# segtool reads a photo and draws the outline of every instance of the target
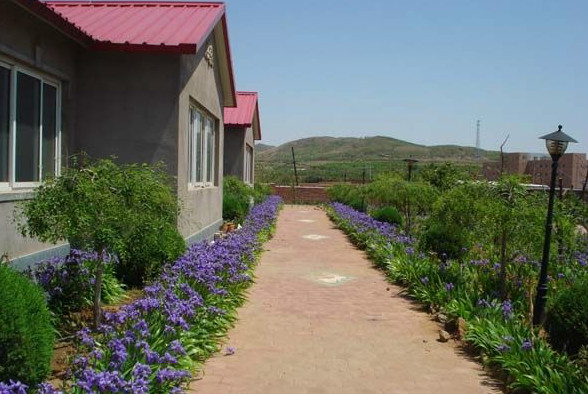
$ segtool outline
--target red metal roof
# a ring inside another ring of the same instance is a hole
[[[259,116],[258,101],[258,92],[236,92],[237,99],[237,103],[236,107],[228,108],[229,107],[224,108],[224,124],[228,127],[249,127],[254,126],[255,130],[254,131],[255,139],[260,140],[261,138],[261,128]]]
[[[148,50],[157,49],[189,53],[193,53],[201,46],[225,13],[225,7],[223,3],[208,2],[170,1],[163,2],[143,1],[45,1],[46,5],[70,23],[94,39],[98,48],[109,49]]]

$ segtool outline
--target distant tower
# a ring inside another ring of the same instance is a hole
[[[476,158],[479,159],[481,158],[480,136],[480,120],[477,120],[476,133]]]

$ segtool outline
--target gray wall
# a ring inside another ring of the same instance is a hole
[[[62,82],[62,163],[71,149],[71,134],[73,129],[76,98],[76,62],[82,47],[46,23],[10,1],[2,0],[0,4],[0,59],[26,67],[33,71],[46,75]],[[42,251],[51,251],[54,245],[41,243],[32,239],[26,239],[20,236],[14,223],[13,216],[14,210],[18,202],[31,197],[32,192],[24,190],[8,192],[0,192],[0,255],[6,254],[11,260],[30,260],[30,255]]]
[[[218,62],[214,62],[214,67],[210,67],[204,58],[204,52],[209,44],[204,44],[196,55],[182,55],[180,61],[180,73],[179,116],[179,141],[177,154],[178,160],[178,195],[183,204],[178,224],[180,231],[184,237],[194,240],[198,239],[198,233],[204,230],[208,231],[217,230],[222,223],[222,209],[223,153],[224,134],[223,121],[223,96],[218,68]],[[188,136],[190,103],[194,103],[204,108],[218,119],[217,130],[215,174],[216,181],[214,187],[194,188],[188,186]]]
[[[178,141],[177,93],[179,88],[178,70],[179,56],[170,54],[162,55],[139,53],[102,52],[86,52],[81,56],[79,66],[79,100],[74,141],[75,151],[86,151],[91,157],[107,157],[115,155],[120,163],[153,163],[162,161],[166,164],[171,175],[176,177],[177,171],[176,149]]]
[[[245,177],[245,161],[246,157],[245,154],[246,146],[248,145],[253,149],[253,153],[255,152],[253,131],[251,127],[247,128],[239,127],[227,127],[225,135],[224,166],[224,174],[235,176],[244,181]],[[254,172],[252,175],[254,182]],[[253,161],[255,156],[255,154],[253,154]]]
[[[227,127],[225,134],[224,165],[224,174],[235,176],[242,180],[244,179],[245,141],[245,137],[247,129],[240,127]]]

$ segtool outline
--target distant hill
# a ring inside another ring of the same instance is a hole
[[[258,153],[271,149],[276,147],[274,146],[261,143],[256,143],[255,145],[255,149],[257,153]]]
[[[357,138],[341,137],[312,137],[289,142],[276,147],[265,147],[259,150],[260,143],[256,149],[256,158],[257,162],[278,163],[292,162],[291,147],[294,147],[297,161],[304,162],[362,161],[367,162],[371,161],[400,160],[408,157],[412,157],[421,161],[447,161],[467,163],[476,161],[476,149],[472,147],[466,147],[454,145],[444,145],[430,146],[420,145],[389,137],[378,136],[374,137]],[[496,160],[500,154],[496,151],[487,151],[481,150],[483,160]]]

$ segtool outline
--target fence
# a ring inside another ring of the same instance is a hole
[[[277,195],[283,198],[284,202],[290,204],[317,204],[330,202],[326,192],[328,186],[324,185],[310,186],[305,185],[297,186],[282,186],[271,184],[273,194]]]

